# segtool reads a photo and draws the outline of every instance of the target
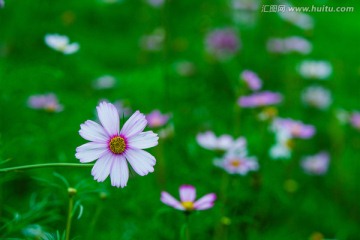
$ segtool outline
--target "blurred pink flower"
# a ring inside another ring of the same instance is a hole
[[[311,125],[307,125],[299,121],[298,121],[291,119],[287,118],[289,119],[276,118],[273,123],[273,129],[276,131],[282,130],[286,131],[290,133],[292,137],[299,138],[307,139],[312,137],[315,133],[316,132],[315,127]]]
[[[149,127],[155,128],[164,126],[169,120],[170,117],[169,114],[162,114],[159,110],[155,110],[150,113],[146,115],[146,118],[148,122]]]
[[[110,103],[102,102],[97,107],[98,118],[100,119],[101,125],[93,121],[89,120],[82,124],[79,133],[82,137],[90,142],[83,145],[77,148],[75,157],[79,159],[81,163],[88,163],[97,160],[91,172],[97,182],[102,182],[110,175],[112,186],[121,187],[126,187],[129,175],[128,161],[136,173],[142,176],[154,171],[156,160],[153,156],[142,149],[154,147],[158,144],[158,135],[150,131],[143,132],[147,122],[144,115],[137,111],[126,121],[121,130],[120,129],[119,114],[114,105]]]
[[[255,93],[251,95],[247,96],[243,96],[238,99],[238,103],[241,107],[250,108],[271,105],[279,103],[282,101],[282,96],[281,94],[268,91],[264,91],[264,92]]]
[[[28,101],[28,105],[30,108],[37,109],[41,109],[50,112],[59,112],[63,110],[63,106],[59,104],[58,100],[55,94],[51,93],[47,94],[41,95],[34,95],[29,97]]]
[[[249,70],[244,70],[241,74],[241,79],[243,79],[250,89],[255,91],[261,89],[262,85],[262,81],[261,80],[256,73],[253,72]]]
[[[245,175],[250,171],[254,171],[258,170],[259,166],[257,161],[255,157],[248,157],[247,155],[247,151],[244,147],[243,151],[231,152],[231,151],[226,154],[223,159],[218,159],[214,161],[214,165],[215,165],[222,168],[231,174],[236,174]]]
[[[145,50],[154,52],[159,51],[163,48],[163,46],[165,38],[165,33],[164,29],[160,28],[156,29],[149,35],[144,35],[140,40],[140,46]]]
[[[360,112],[353,112],[350,117],[350,124],[355,128],[359,130],[360,130]]]
[[[306,157],[302,159],[301,165],[305,172],[312,175],[322,175],[326,173],[327,172],[330,159],[329,154],[326,152],[319,152],[321,153],[315,155]]]
[[[237,52],[240,48],[240,41],[238,35],[234,30],[229,28],[224,28],[226,29],[217,29],[212,31],[207,35],[206,40],[206,44],[208,52],[216,57],[221,58],[226,58],[237,53]]]
[[[214,133],[210,131],[206,131],[208,132],[197,134],[196,139],[199,145],[206,149],[213,150],[227,151],[228,150],[240,145],[240,146],[245,145],[246,145],[246,141],[243,137],[239,137],[239,138],[234,140],[232,136],[225,134],[218,137],[216,137]]]
[[[208,194],[204,196],[196,201],[195,202],[196,196],[196,190],[193,186],[189,185],[182,185],[179,189],[180,197],[180,201],[177,200],[168,193],[164,191],[162,192],[161,193],[161,201],[165,204],[179,210],[184,211],[190,212],[196,210],[205,210],[213,207],[214,203],[216,199],[216,195],[213,193]]]

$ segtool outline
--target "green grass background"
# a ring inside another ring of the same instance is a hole
[[[179,185],[187,183],[197,187],[198,196],[214,191],[219,197],[213,209],[193,214],[190,219],[192,239],[302,240],[307,239],[315,232],[321,232],[327,239],[350,240],[360,239],[359,172],[360,133],[348,126],[341,126],[335,118],[335,109],[342,108],[349,110],[360,109],[359,75],[360,5],[354,1],[292,1],[297,6],[322,5],[355,7],[354,13],[313,13],[315,28],[310,31],[304,31],[283,21],[275,13],[258,13],[256,23],[252,26],[234,24],[228,1],[214,1],[197,0],[169,1],[162,9],[154,9],[143,1],[125,1],[114,4],[105,4],[100,1],[9,0],[0,12],[0,160],[11,160],[1,167],[53,162],[76,163],[75,148],[86,142],[78,135],[79,125],[88,119],[95,119],[95,108],[101,98],[112,100],[124,99],[131,103],[131,107],[145,113],[157,108],[173,114],[172,122],[175,128],[175,136],[149,151],[166,164],[163,177],[155,166],[155,172],[144,177],[134,176],[129,179],[128,186],[123,189],[111,188],[109,179],[103,183],[93,181],[89,169],[41,169],[18,173],[1,174],[0,223],[0,238],[24,239],[21,230],[30,224],[39,224],[48,232],[64,231],[67,211],[67,188],[59,177],[54,176],[54,172],[61,174],[73,188],[81,183],[76,198],[84,207],[81,219],[74,217],[71,237],[81,239],[179,239],[184,217],[182,213],[160,203],[160,191],[165,190],[176,196]],[[293,158],[288,161],[269,160],[268,151],[274,140],[267,123],[256,121],[257,110],[242,110],[240,119],[234,117],[238,74],[245,69],[253,69],[264,80],[264,88],[284,93],[285,101],[279,107],[280,116],[300,119],[317,127],[317,135],[309,141],[298,141]],[[260,171],[246,176],[229,176],[212,164],[215,154],[200,147],[195,140],[196,133],[212,129],[218,134],[230,133],[235,137],[242,135],[248,139],[250,154],[259,157]],[[318,83],[332,90],[334,102],[330,110],[324,112],[306,109],[300,101],[301,90],[312,83],[301,78],[296,71],[296,65],[305,59],[323,59],[332,62],[333,73],[329,80]],[[232,59],[225,62],[217,62],[205,53],[204,38],[211,29],[232,26],[239,31],[243,49]],[[265,50],[268,37],[284,37],[292,35],[302,36],[313,42],[313,51],[307,56],[293,54],[282,56],[271,55]],[[332,153],[329,173],[321,178],[305,175],[298,165],[302,156],[313,154],[324,149]],[[64,111],[52,114],[29,109],[26,104],[29,95],[54,92],[65,107]],[[77,54],[66,56],[52,50],[44,44],[44,37],[48,32],[67,35],[82,46]],[[159,27],[166,29],[165,50],[150,54],[139,47],[139,38]],[[109,90],[93,90],[93,80],[105,74],[111,74],[118,79],[116,87]],[[174,64],[182,60],[192,61],[197,71],[191,77],[181,77],[175,73]],[[294,180],[298,187],[294,192],[286,191],[284,185]],[[107,193],[106,199],[100,199],[100,193]],[[224,225],[224,216],[231,221]]]

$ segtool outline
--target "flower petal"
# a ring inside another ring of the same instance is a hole
[[[161,201],[165,204],[180,210],[185,210],[184,208],[178,200],[177,200],[168,193],[163,191],[162,193],[161,191]]]
[[[212,207],[216,199],[216,195],[213,193],[211,193],[204,196],[198,200],[194,203],[194,208],[198,210],[204,210]]]
[[[79,130],[79,134],[85,139],[89,141],[100,142],[106,142],[109,138],[108,134],[106,132],[102,126],[95,122],[90,120],[87,120],[85,123],[80,125],[81,129]]]
[[[150,154],[149,153],[139,149],[130,149],[125,152],[125,156],[136,173],[137,173],[141,176],[147,175],[149,172],[153,172],[154,170],[153,166],[155,165],[156,161],[156,159]]]
[[[105,154],[108,151],[106,143],[100,143],[90,142],[85,144],[84,144],[77,148],[76,151],[75,157],[81,161],[79,162],[86,163],[96,160]]]
[[[108,134],[110,136],[118,135],[119,133],[119,115],[117,111],[117,110],[113,104],[105,102],[101,102],[97,107],[97,111],[99,119],[101,123],[105,130]]]
[[[126,136],[124,137],[130,138],[135,135],[143,131],[147,124],[147,123],[146,119],[144,115],[138,111],[136,111],[126,122],[121,130],[120,134]]]
[[[194,202],[194,201],[196,197],[196,191],[194,187],[190,185],[182,185],[179,190],[180,194],[180,198],[181,202]]]
[[[121,187],[123,188],[124,187],[128,184],[127,183],[129,176],[129,171],[128,166],[126,160],[124,156],[116,156],[114,160],[113,159],[113,164],[111,170],[110,176],[111,178],[111,182],[112,186]]]
[[[158,139],[159,139],[158,135],[151,131],[146,131],[148,132],[142,132],[128,139],[128,141],[129,147],[133,148],[142,149],[150,148],[156,146],[158,143]]]
[[[91,174],[95,177],[93,178],[99,182],[102,182],[109,176],[113,161],[115,157],[113,154],[109,153],[110,154],[105,154],[104,156],[100,157],[98,161],[97,161],[92,169],[92,170]]]

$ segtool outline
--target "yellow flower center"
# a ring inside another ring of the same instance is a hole
[[[285,146],[289,148],[289,149],[293,149],[295,144],[294,145],[294,141],[291,139],[290,139],[285,142]]]
[[[118,136],[113,138],[112,138],[109,143],[109,147],[112,152],[116,154],[119,154],[124,152],[126,148],[126,144],[124,138]]]
[[[241,165],[241,161],[237,159],[235,159],[230,162],[231,166],[235,167],[239,167]]]
[[[190,211],[194,209],[194,203],[190,201],[184,201],[186,202],[181,202],[182,206],[184,207],[186,211]]]

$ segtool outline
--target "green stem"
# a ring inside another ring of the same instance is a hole
[[[80,168],[87,167],[91,167],[95,164],[87,164],[69,163],[47,163],[43,164],[38,164],[21,166],[6,168],[0,169],[0,173],[5,172],[17,171],[33,169],[39,168],[56,167],[82,167]]]
[[[181,239],[186,240],[190,240],[189,222],[189,213],[185,213],[185,222],[182,228],[182,232],[181,236],[182,235]]]
[[[73,204],[73,196],[71,195],[70,194],[69,199],[68,212],[66,228],[66,238],[64,239],[69,240],[70,238],[71,222],[72,218]]]

